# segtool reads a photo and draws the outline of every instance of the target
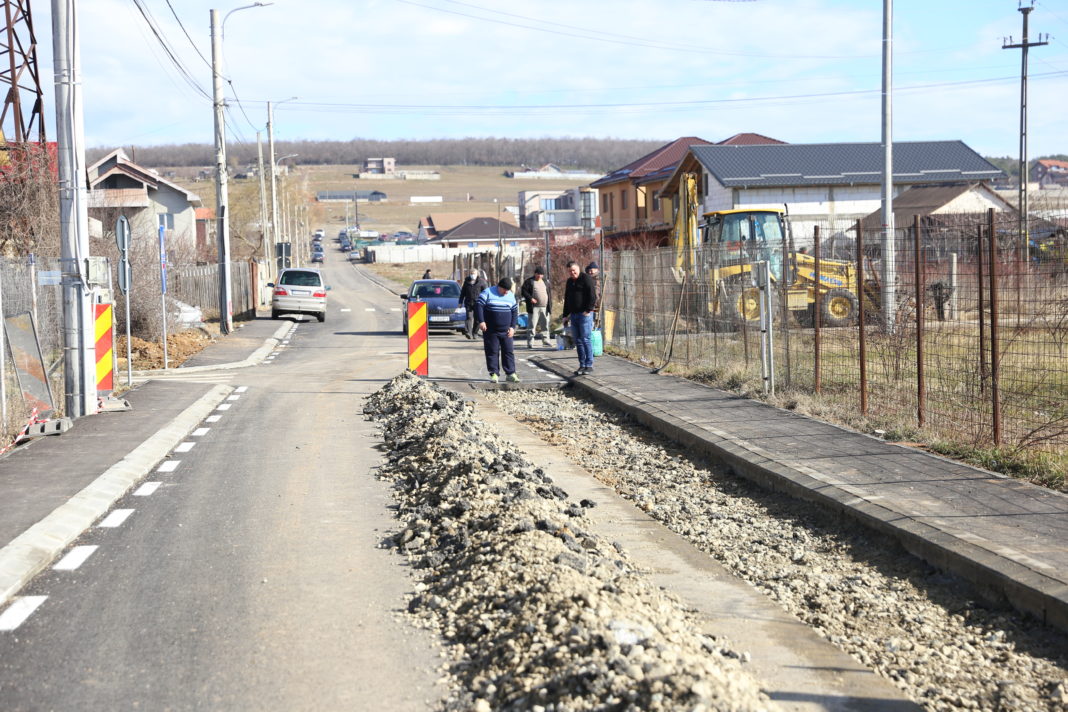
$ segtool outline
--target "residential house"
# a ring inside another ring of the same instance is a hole
[[[519,211],[519,224],[525,230],[532,232],[550,232],[556,237],[567,236],[594,235],[598,213],[597,190],[589,187],[577,187],[568,189],[520,191],[518,195]]]
[[[91,219],[99,222],[96,232],[101,236],[105,229],[110,231],[120,213],[129,219],[133,240],[155,240],[160,227],[164,227],[168,250],[172,260],[179,255],[186,259],[194,259],[196,248],[196,208],[201,206],[202,202],[199,196],[164,178],[154,171],[137,165],[120,149],[116,149],[88,167],[88,212]]]
[[[392,157],[377,157],[375,158],[369,158],[365,159],[362,172],[365,174],[380,175],[391,175],[395,173],[396,169],[396,159]]]
[[[845,230],[880,207],[883,148],[879,143],[694,145],[683,155],[671,176],[665,181],[661,196],[674,204],[682,175],[689,173],[699,176],[698,191],[702,212],[741,208],[785,208],[790,216],[796,242],[800,245],[811,240],[812,226],[830,224],[832,231]],[[920,141],[894,143],[893,183],[895,196],[913,187],[961,186],[991,181],[1001,176],[1002,172],[960,141]],[[957,204],[985,205],[987,191],[971,191],[971,197]]]
[[[436,240],[443,234],[463,223],[474,218],[485,217],[491,217],[482,212],[466,212],[462,213],[433,213],[420,220],[417,237],[422,240]],[[516,229],[519,225],[511,208],[506,208],[500,213],[501,220],[504,224]]]
[[[1030,181],[1038,183],[1040,188],[1061,187],[1068,187],[1068,161],[1052,159],[1038,159],[1031,165],[1030,174]]]
[[[540,179],[557,180],[570,180],[585,181],[599,179],[602,174],[576,170],[564,170],[554,164],[550,163],[535,169],[528,169],[512,172],[506,172],[506,177],[523,180],[536,180]]]
[[[543,238],[537,234],[524,231],[513,225],[492,217],[481,216],[468,219],[452,228],[438,234],[431,244],[440,244],[446,247],[462,247],[495,249],[499,241],[506,248],[540,245]]]

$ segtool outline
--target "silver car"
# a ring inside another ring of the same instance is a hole
[[[277,284],[268,282],[268,286],[273,287],[272,300],[272,319],[276,319],[285,314],[305,314],[314,316],[322,323],[325,319],[326,312],[327,292],[331,288],[325,284],[320,270],[304,268],[282,269]]]

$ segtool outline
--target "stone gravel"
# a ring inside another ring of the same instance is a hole
[[[697,622],[675,597],[647,582],[618,547],[585,530],[584,518],[591,501],[572,502],[544,471],[517,455],[517,448],[495,434],[493,427],[474,418],[472,405],[456,395],[404,373],[367,400],[364,412],[381,424],[388,455],[379,475],[394,482],[400,528],[383,543],[406,555],[420,578],[407,609],[415,620],[438,631],[447,646],[443,672],[452,692],[443,704],[446,710],[532,710],[536,711],[625,710],[735,711],[771,709],[771,705],[736,654],[723,641],[699,634]]]
[[[1029,711],[1068,709],[1068,637],[1026,616],[984,604],[964,582],[934,570],[886,538],[814,506],[758,488],[717,465],[689,457],[686,452],[618,412],[608,410],[561,391],[500,391],[490,395],[497,406],[531,427],[547,442],[564,447],[570,458],[677,533],[684,536],[742,578],[754,584],[833,643],[904,690],[914,700],[931,710],[971,709]]]

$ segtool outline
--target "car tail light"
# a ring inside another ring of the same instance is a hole
[[[324,298],[327,296],[325,290],[322,290],[314,292],[313,296],[317,298]]]
[[[287,290],[283,287],[279,286],[273,291],[274,296],[287,296],[288,294]]]

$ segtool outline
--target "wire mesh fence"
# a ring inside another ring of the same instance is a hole
[[[760,382],[763,364],[770,385],[818,395],[839,409],[906,428],[921,428],[932,437],[979,444],[1025,446],[1060,453],[1068,451],[1068,248],[1064,227],[1043,219],[1030,220],[1023,234],[1016,215],[990,214],[917,217],[898,227],[890,250],[879,226],[810,224],[811,234],[786,236],[768,243],[737,240],[702,246],[687,254],[671,248],[614,252],[605,259],[605,334],[607,342],[658,367],[669,361],[695,369],[710,369],[727,382]],[[761,290],[754,284],[764,267],[771,277],[765,307],[770,309],[770,330],[761,331]],[[768,336],[773,346],[765,352],[761,347],[761,336]]]

